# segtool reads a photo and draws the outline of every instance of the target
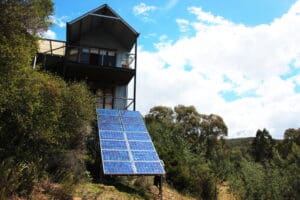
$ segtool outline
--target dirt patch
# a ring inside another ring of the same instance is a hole
[[[217,199],[220,200],[239,200],[239,198],[238,198],[233,194],[232,193],[230,190],[229,185],[228,187],[227,183],[223,183],[219,185],[218,188],[218,195]]]

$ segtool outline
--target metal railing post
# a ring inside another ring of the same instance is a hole
[[[135,112],[136,108],[136,85],[137,79],[136,81],[137,77],[137,38],[135,41],[135,59],[134,63],[135,61],[134,66],[135,64],[134,68],[135,72],[134,79],[134,100],[133,109]]]

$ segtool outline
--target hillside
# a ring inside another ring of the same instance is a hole
[[[242,147],[249,146],[252,142],[254,138],[255,137],[247,137],[243,138],[239,138],[225,139],[226,141],[227,146],[231,148],[240,147]]]
[[[158,189],[154,186],[148,186],[146,194],[138,191],[133,188],[123,186],[123,189],[122,187],[100,184],[94,184],[90,183],[80,184],[74,187],[66,188],[66,185],[53,184],[46,182],[44,182],[37,187],[36,187],[30,197],[30,199],[37,200],[63,199],[67,199],[80,200],[88,199],[107,200],[107,199],[114,200],[128,200],[133,199],[137,200],[150,199],[159,199],[158,194]],[[178,193],[175,189],[171,188],[169,185],[165,184],[163,188],[163,200],[197,200],[195,198]],[[227,184],[223,184],[218,186],[218,200],[239,200],[229,192],[229,188]],[[24,199],[15,197],[11,199],[19,200]]]
[[[124,187],[99,184],[94,184],[90,183],[80,184],[74,187],[67,188],[63,185],[55,184],[44,182],[34,189],[33,193],[31,194],[30,199],[37,200],[63,199],[67,199],[80,200],[87,199],[108,200],[106,199],[115,200],[128,200],[133,199],[137,200],[150,199],[159,199],[158,194],[158,189],[154,186],[148,186],[146,193],[144,191],[138,190],[132,187],[122,185]],[[164,193],[163,198],[165,200],[194,200],[195,198],[190,197],[180,194],[169,186],[165,184],[163,188]],[[19,200],[24,199],[15,197],[11,199]]]
[[[225,139],[226,143],[227,146],[231,148],[248,147],[249,147],[255,138],[256,137],[246,137],[242,138],[239,138]],[[272,139],[277,143],[278,143],[282,141],[283,140],[276,139]]]

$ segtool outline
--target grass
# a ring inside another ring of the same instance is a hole
[[[136,178],[132,178],[124,179],[109,184],[93,183],[88,182],[79,184],[72,187],[72,192],[69,190],[66,191],[64,185],[47,182],[41,183],[35,188],[34,193],[30,195],[30,199],[35,200],[41,200],[62,199],[69,200],[88,200],[92,199],[103,200],[136,200],[159,199],[158,193],[158,188],[154,186],[151,178],[147,177],[140,177]],[[163,200],[195,200],[195,198],[183,195],[177,192],[177,191],[166,184],[164,184],[163,189]],[[21,198],[16,198],[19,200],[24,200]]]
[[[116,186],[100,184],[88,183],[83,183],[85,184],[81,184],[77,185],[73,193],[73,196],[78,198],[79,199],[109,199],[123,199],[121,200],[134,199],[138,200],[141,199],[145,199],[145,195],[144,197],[142,193],[135,188],[119,184]]]

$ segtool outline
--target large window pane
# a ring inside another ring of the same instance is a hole
[[[78,48],[69,48],[68,51],[68,61],[77,62],[78,56]]]
[[[98,61],[100,66],[104,66],[104,60],[106,56],[107,52],[106,50],[100,49],[99,60]]]
[[[114,67],[116,66],[116,53],[113,51],[108,51],[107,62],[107,66]]]
[[[89,62],[91,65],[98,65],[99,53],[98,49],[92,48],[90,51],[90,55]]]
[[[89,62],[89,49],[87,48],[82,48],[80,56],[80,61],[78,62],[83,63],[84,63],[88,64]]]

